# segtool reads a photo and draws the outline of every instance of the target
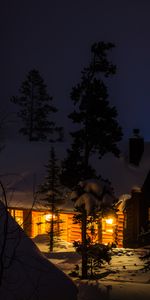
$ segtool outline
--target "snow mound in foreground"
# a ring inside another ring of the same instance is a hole
[[[0,201],[0,299],[7,300],[28,300],[26,299],[35,300],[58,300],[62,299],[69,300],[77,300],[77,289],[73,282],[67,276],[44,257],[32,241],[32,240],[27,237],[24,232],[6,210],[4,205]]]
[[[83,282],[85,283],[79,284],[79,300],[134,300],[132,299],[141,300],[149,300],[150,298],[150,292],[149,294],[150,289],[148,285],[142,284],[131,283],[123,282],[125,283],[113,282],[108,282],[104,284],[101,284],[97,282],[91,283],[87,282]]]

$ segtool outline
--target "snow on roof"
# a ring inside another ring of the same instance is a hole
[[[15,191],[14,193],[10,192],[7,193],[7,204],[9,208],[27,209],[40,210],[49,210],[50,208],[50,206],[46,201],[38,199],[36,196],[34,198],[33,192],[29,191],[28,192],[20,191]],[[57,207],[59,210],[68,212],[73,211],[73,206],[74,208],[73,202],[70,198],[66,199],[61,203],[58,205],[57,206]],[[2,195],[1,198],[4,204],[3,198]]]
[[[121,156],[119,159],[115,157],[111,154],[107,154],[100,160],[96,162],[95,166],[97,170],[103,178],[109,179],[112,184],[113,187],[116,195],[118,197],[123,194],[129,194],[134,186],[141,188],[145,180],[147,175],[150,170],[150,142],[145,142],[144,152],[140,163],[139,166],[134,166],[130,164],[129,163],[128,155],[127,151],[123,151]]]
[[[10,189],[14,191],[9,198],[11,198],[11,202],[12,206],[30,208],[32,204],[33,200],[33,194],[34,186],[37,190],[38,185],[41,183],[45,173],[44,164],[47,160],[45,158],[48,153],[47,147],[45,148],[41,144],[37,153],[36,144],[34,148],[33,146],[33,151],[31,151],[31,146],[27,144],[23,144],[19,149],[20,149],[19,155],[17,155],[12,159],[11,153],[9,147],[5,148],[7,149],[1,153],[1,173],[4,169],[6,176],[0,176],[0,177],[5,184],[6,181],[5,187],[9,186]],[[143,155],[139,166],[137,168],[129,163],[127,145],[127,143],[121,146],[123,150],[121,156],[119,159],[115,157],[111,154],[107,154],[100,160],[93,158],[92,162],[96,169],[98,174],[99,174],[105,179],[109,179],[112,184],[116,196],[119,197],[123,194],[130,194],[133,187],[141,188],[150,169],[150,142],[145,142],[145,147]],[[60,207],[65,210],[73,210],[73,204],[71,200],[68,200]],[[26,155],[28,160],[26,163],[24,153],[25,151],[21,152],[21,147],[26,150]],[[36,203],[36,207],[42,209],[42,204]],[[9,166],[9,172],[6,166],[7,162]],[[8,172],[9,173],[13,174],[9,176],[8,177]],[[38,157],[41,157],[40,163]],[[17,172],[14,175],[14,169]],[[36,155],[32,154],[36,153]]]
[[[77,300],[77,289],[71,279],[44,257],[30,238],[26,236],[24,232],[6,210],[1,201],[0,203],[0,233],[1,239],[0,243],[1,263],[1,272],[0,299],[8,299],[6,300],[21,299],[23,300],[30,299],[34,300],[41,299],[47,300],[52,299],[58,300],[62,299],[69,300]],[[7,216],[8,218],[8,224],[7,221]]]
[[[124,194],[120,196],[118,202],[116,203],[116,207],[118,207],[121,211],[125,211],[124,210],[126,206],[127,201],[131,198],[131,195],[127,194]]]
[[[33,197],[33,192],[29,191],[16,191],[14,192],[10,192],[6,193],[7,199],[7,206],[10,208],[27,209],[32,209],[30,208],[37,210],[46,210],[47,208],[47,207],[44,203],[37,201],[37,199]],[[4,204],[3,197],[1,196],[3,198],[1,198]]]

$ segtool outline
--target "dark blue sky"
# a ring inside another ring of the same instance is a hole
[[[100,41],[111,41],[117,45],[111,56],[112,60],[117,66],[117,75],[109,81],[110,104],[116,105],[118,112],[118,119],[123,129],[125,141],[131,134],[133,128],[140,128],[142,134],[146,140],[150,140],[150,75],[150,0],[97,0],[32,0],[2,0],[0,10],[0,35],[1,39],[0,56],[1,110],[2,111],[9,110],[10,114],[15,107],[10,106],[9,99],[12,95],[16,95],[21,83],[24,79],[27,72],[33,68],[38,68],[48,87],[49,93],[53,96],[60,111],[58,117],[65,126],[67,132],[70,125],[66,117],[71,108],[71,102],[69,98],[71,87],[77,83],[80,79],[80,73],[83,67],[89,63],[90,55],[90,47],[93,42]],[[14,170],[16,166],[18,171],[20,170],[25,159],[23,151],[25,140],[15,135],[15,130],[12,131],[13,124],[11,124],[11,128],[6,136],[6,149],[1,157],[1,165],[5,167],[8,160],[9,170]],[[11,155],[16,158],[20,158],[20,169],[15,161],[11,159]],[[31,161],[35,148],[30,155]],[[29,159],[27,166],[29,169],[30,161]],[[19,144],[22,144],[22,148],[19,148]],[[14,145],[11,151],[11,144]],[[33,160],[34,166],[37,163]]]
[[[79,81],[81,69],[89,62],[90,46],[94,41],[111,41],[116,44],[116,48],[112,54],[113,62],[117,64],[117,75],[110,82],[110,102],[116,105],[119,116],[119,120],[126,136],[130,135],[133,127],[140,127],[142,132],[146,139],[150,139],[149,125],[150,101],[149,73],[150,69],[150,20],[149,16],[150,8],[150,2],[147,0],[92,0],[81,0],[71,1],[67,0],[43,1],[25,0],[1,1],[0,18],[1,53],[0,59],[1,102],[6,108],[10,96],[16,94],[19,87],[27,72],[33,68],[38,68],[43,76],[48,86],[50,92],[53,96],[63,116],[70,105],[69,99],[69,95],[72,85]]]

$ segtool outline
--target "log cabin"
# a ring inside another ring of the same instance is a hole
[[[115,216],[109,216],[100,220],[95,226],[97,233],[97,240],[105,244],[115,242],[118,247],[137,247],[143,245],[150,244],[150,231],[149,227],[150,219],[150,172],[149,174],[150,166],[150,142],[144,142],[144,139],[140,135],[138,129],[134,130],[133,135],[129,140],[128,146],[129,148],[128,154],[122,155],[120,160],[113,160],[109,161],[109,157],[107,157],[107,161],[104,161],[104,169],[102,163],[99,167],[104,171],[109,169],[109,177],[116,192],[119,199],[117,206],[118,211]],[[43,207],[35,207],[31,209],[31,205],[27,207],[21,203],[26,203],[28,196],[24,200],[22,196],[23,193],[17,198],[22,200],[21,201],[9,204],[9,209],[11,214],[24,229],[30,237],[34,237],[39,234],[43,234],[48,232],[50,223],[49,220],[51,212]],[[63,239],[70,242],[81,239],[81,231],[79,225],[73,223],[73,217],[74,213],[73,209],[62,208],[59,217],[61,221],[59,228]]]
[[[22,227],[29,237],[33,238],[38,235],[47,234],[50,230],[50,221],[52,216],[50,211],[44,207],[35,207],[31,209],[27,208],[20,207],[12,206],[8,208],[11,215],[18,223]],[[113,243],[117,245],[115,246],[122,247],[123,245],[123,235],[124,217],[123,213],[119,207],[120,204],[117,205],[117,210],[116,214],[109,214],[94,224],[95,233],[96,233],[95,241],[106,244],[110,244]],[[58,221],[55,226],[60,238],[65,241],[71,243],[74,241],[81,241],[81,229],[79,224],[75,224],[73,218],[75,214],[74,210],[61,209],[59,213],[55,216],[54,214],[54,220],[56,217]]]

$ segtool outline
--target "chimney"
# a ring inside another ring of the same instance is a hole
[[[140,130],[138,129],[133,129],[133,138],[132,136],[129,140],[129,163],[134,165],[137,166],[138,166],[142,157],[144,150],[144,140],[139,134]]]

